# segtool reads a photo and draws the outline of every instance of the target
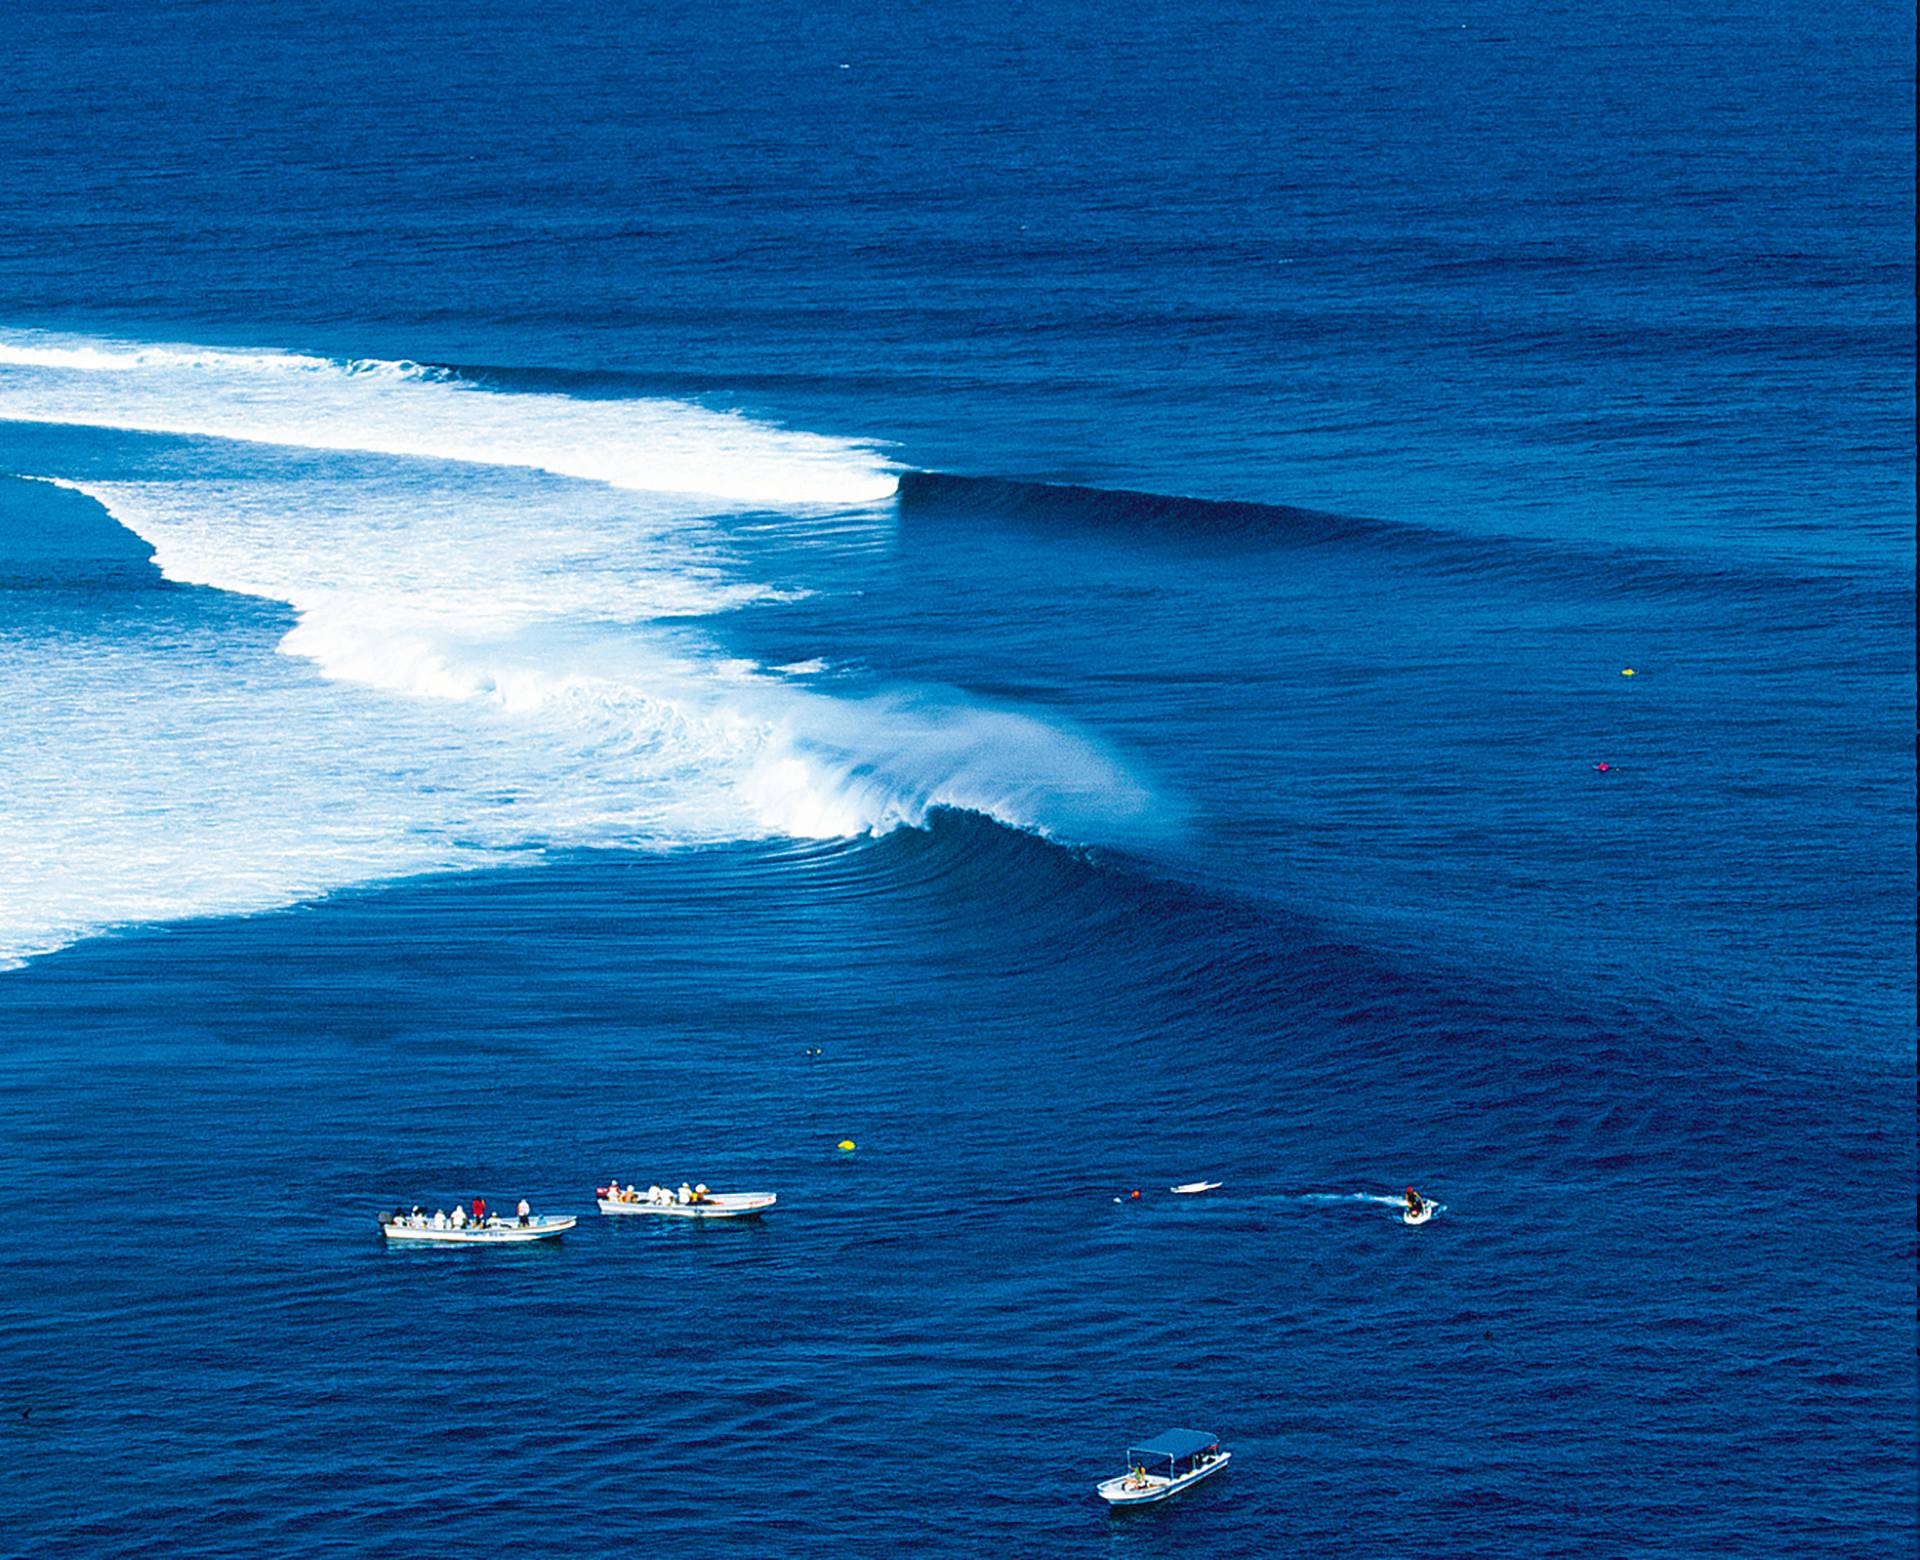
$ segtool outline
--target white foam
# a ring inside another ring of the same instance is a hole
[[[723,544],[699,516],[666,504],[504,475],[471,477],[452,487],[398,485],[377,473],[364,477],[117,483],[71,482],[149,543],[168,578],[287,602],[299,616],[280,646],[332,678],[404,696],[470,703],[520,723],[487,731],[497,757],[515,754],[514,735],[531,742],[518,788],[526,839],[695,843],[783,834],[816,839],[921,822],[934,807],[969,807],[1023,827],[1073,832],[1088,819],[1140,806],[1145,798],[1093,743],[1030,716],[931,691],[830,699],[721,652],[686,619],[711,615],[771,593],[769,586],[730,576]],[[594,829],[529,805],[554,754],[597,754],[568,773],[567,793],[597,820]]]
[[[136,630],[122,624],[111,638],[56,634],[31,645],[31,655],[0,652],[0,701],[6,733],[0,756],[0,968],[113,925],[266,909],[357,883],[511,858],[467,841],[469,800],[485,777],[473,768],[467,736],[424,706],[367,712],[364,698],[271,651],[271,638],[243,647],[232,637],[168,618]]]
[[[859,443],[774,427],[748,418],[665,400],[584,400],[553,394],[507,394],[476,386],[444,371],[402,361],[336,361],[306,355],[92,341],[0,330],[0,419],[214,437],[297,448],[357,451],[529,468],[639,491],[701,493],[759,505],[860,504],[888,498],[898,479],[877,452]]]

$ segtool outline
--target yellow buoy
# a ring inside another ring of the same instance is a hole
[[[1621,675],[1625,677],[1632,677],[1637,674],[1634,668],[1629,667],[1622,670]]]
[[[838,1149],[844,1152],[849,1152],[854,1150],[856,1146],[853,1140],[843,1140],[837,1145]]]

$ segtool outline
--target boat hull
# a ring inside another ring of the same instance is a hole
[[[608,1216],[644,1215],[705,1220],[757,1218],[773,1208],[777,1201],[777,1193],[738,1193],[734,1194],[709,1194],[702,1202],[657,1204],[643,1201],[627,1202],[604,1198],[598,1200],[599,1211]]]
[[[522,1244],[555,1239],[576,1226],[577,1218],[572,1216],[534,1218],[525,1226],[512,1221],[489,1226],[467,1226],[460,1229],[423,1227],[397,1222],[381,1225],[386,1239],[393,1242],[445,1245],[491,1245]]]
[[[1171,1479],[1149,1474],[1143,1485],[1134,1481],[1131,1475],[1124,1475],[1103,1481],[1096,1486],[1096,1493],[1115,1507],[1126,1507],[1157,1503],[1168,1499],[1224,1468],[1232,1458],[1232,1452],[1221,1452],[1212,1461],[1190,1472]]]

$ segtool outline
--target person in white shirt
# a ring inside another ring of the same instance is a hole
[[[525,1226],[529,1223],[530,1205],[526,1199],[522,1197],[517,1206],[518,1221],[521,1226]]]
[[[457,1205],[451,1216],[450,1223],[453,1229],[463,1229],[467,1221],[467,1216],[464,1208]]]
[[[437,1230],[445,1230],[448,1226],[447,1216],[444,1210],[436,1210],[432,1222],[432,1227]]]

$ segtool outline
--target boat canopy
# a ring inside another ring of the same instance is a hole
[[[1190,1457],[1217,1445],[1218,1437],[1210,1433],[1187,1429],[1170,1429],[1145,1442],[1131,1445],[1128,1449],[1128,1459],[1130,1463],[1137,1459],[1176,1460]]]

